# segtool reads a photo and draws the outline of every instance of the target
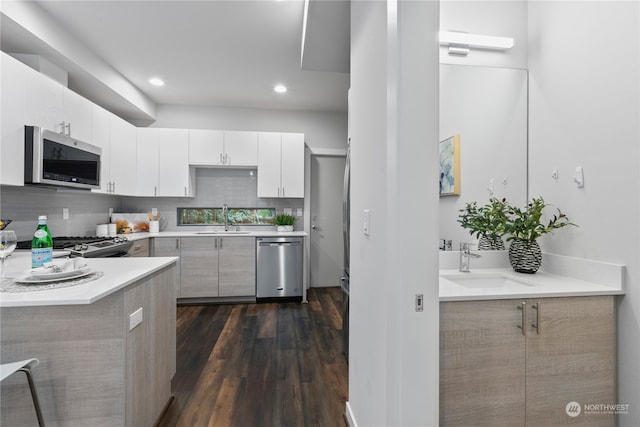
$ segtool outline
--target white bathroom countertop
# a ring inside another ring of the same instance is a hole
[[[179,259],[175,257],[155,257],[151,258],[139,257],[121,257],[119,258],[89,258],[85,259],[88,265],[93,270],[105,273],[102,277],[93,281],[64,288],[22,292],[0,292],[0,307],[16,307],[91,304],[151,274],[175,263]],[[23,252],[15,251],[5,262],[7,277],[15,277],[30,269],[31,255],[28,251]]]
[[[477,268],[468,273],[461,272],[457,270],[440,270],[439,285],[439,296],[441,302],[452,301],[487,300],[525,298],[539,298],[606,295],[624,295],[623,285],[600,283],[569,276],[542,271],[532,274],[518,273],[509,268]],[[495,279],[496,286],[476,286],[472,285],[464,286],[456,282],[457,278],[476,279],[491,278]],[[503,283],[502,278],[514,280]]]

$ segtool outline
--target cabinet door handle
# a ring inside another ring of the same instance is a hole
[[[218,239],[216,238],[214,238],[214,249],[217,249],[218,247]]]
[[[180,248],[180,239],[176,239],[176,249],[179,250]]]
[[[532,308],[536,310],[536,321],[534,324],[530,325],[536,329],[538,335],[541,335],[541,302],[539,301],[534,305],[532,305]]]
[[[157,196],[158,194],[157,190],[157,186],[154,186],[154,196]]]
[[[219,246],[221,250],[223,247],[223,239],[224,238],[220,237],[220,246]]]
[[[71,136],[71,123],[69,123],[66,125],[67,129],[67,136]]]
[[[225,153],[224,158],[224,162],[225,164],[229,164],[230,162],[230,158],[227,153]]]
[[[187,196],[187,188],[185,185],[184,190],[184,195]]]
[[[221,153],[219,153],[219,163],[222,164],[224,163],[223,156],[223,154]]]
[[[522,330],[522,335],[526,336],[526,331],[525,327],[526,321],[526,302],[521,302],[517,307],[517,309],[521,310],[521,324],[516,326]]]

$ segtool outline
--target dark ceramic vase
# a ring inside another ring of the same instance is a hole
[[[542,258],[541,253],[541,249],[536,241],[532,241],[517,239],[513,239],[509,248],[509,260],[512,267],[516,272],[532,274],[538,271],[541,265]]]

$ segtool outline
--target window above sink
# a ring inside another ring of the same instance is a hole
[[[177,207],[177,216],[178,226],[224,225],[225,223],[222,207],[198,208],[189,208]],[[257,225],[274,225],[276,214],[276,208],[228,208],[228,224],[235,226],[238,225],[246,226]]]

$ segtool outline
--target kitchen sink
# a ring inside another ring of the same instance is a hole
[[[462,287],[472,289],[495,289],[531,287],[533,284],[514,277],[503,275],[484,275],[443,275],[442,277]]]
[[[225,230],[222,230],[218,231],[200,231],[196,232],[196,234],[209,235],[222,235],[243,234],[248,234],[251,232],[249,231],[245,231],[237,230],[239,231],[234,230],[224,231]]]

